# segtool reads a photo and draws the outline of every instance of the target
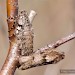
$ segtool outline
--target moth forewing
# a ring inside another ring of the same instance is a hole
[[[30,22],[26,11],[21,11],[18,16],[18,21],[17,19],[18,25],[16,27],[16,32],[15,30],[16,33],[17,41],[21,41],[19,43],[19,48],[21,51],[21,55],[25,55],[24,56],[31,54],[33,51],[33,36],[32,27]]]

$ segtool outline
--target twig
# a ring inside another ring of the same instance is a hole
[[[54,48],[56,48],[65,43],[75,38],[75,33],[74,33],[70,35],[55,42],[56,43],[50,44],[48,45],[43,48],[40,48],[40,49],[36,51],[32,54],[29,56],[21,56],[19,60],[20,64],[21,64],[20,69],[24,70],[29,69],[33,67],[42,66],[43,65],[52,64],[57,62],[63,59],[65,55],[64,54],[64,53],[57,52]]]
[[[61,45],[75,38],[75,32],[71,34],[70,35],[60,39],[60,40],[57,41],[53,44],[52,45],[51,49],[52,48],[56,48]],[[50,45],[49,46],[50,48]]]
[[[36,52],[38,52],[38,53],[46,50],[51,49],[49,50],[56,48],[65,43],[75,38],[75,32],[71,34],[70,35],[60,39],[60,40],[57,41],[44,47],[37,50]]]
[[[30,22],[31,24],[33,20],[36,15],[36,12],[33,10],[31,10],[29,16],[28,15]]]

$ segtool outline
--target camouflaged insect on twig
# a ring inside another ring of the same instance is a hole
[[[63,58],[64,60],[65,54],[64,56],[64,52],[58,52],[57,50],[53,49],[52,50],[48,49],[48,50],[43,51],[45,52],[39,53],[36,52],[31,55],[27,56],[22,56],[19,58],[19,62],[21,65],[19,68],[19,69],[24,70],[35,67],[49,64],[54,64],[62,60]]]
[[[17,23],[18,21],[18,25],[16,27],[15,34],[17,38],[17,40],[19,44],[19,48],[17,49],[21,50],[21,55],[26,56],[32,53],[33,51],[33,38],[32,25],[29,20],[28,15],[26,11],[21,11],[18,16]]]

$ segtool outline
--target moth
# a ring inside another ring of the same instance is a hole
[[[25,11],[21,11],[18,16],[17,21],[18,24],[17,25],[15,31],[16,38],[18,43],[18,49],[21,50],[21,54],[22,56],[26,56],[32,53],[33,51],[33,37],[32,24],[31,25],[30,21],[28,17],[28,13]]]

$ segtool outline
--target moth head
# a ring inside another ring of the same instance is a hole
[[[21,11],[18,16],[18,24],[20,25],[24,25],[26,23],[26,19],[28,16],[27,17],[27,12],[25,11]]]

